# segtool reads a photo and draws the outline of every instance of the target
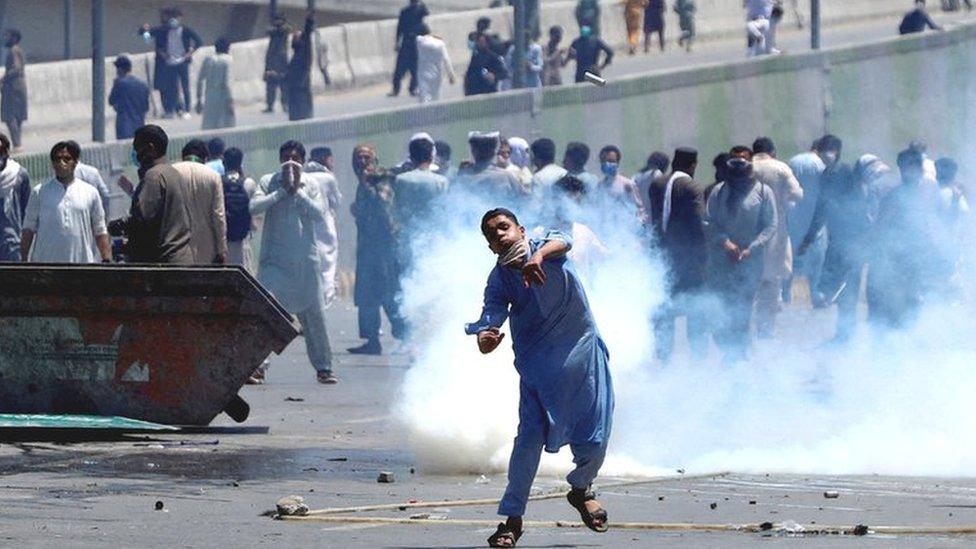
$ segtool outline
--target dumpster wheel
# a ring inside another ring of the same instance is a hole
[[[242,423],[249,417],[250,407],[248,403],[239,395],[235,395],[229,403],[224,407],[223,411],[237,423]]]

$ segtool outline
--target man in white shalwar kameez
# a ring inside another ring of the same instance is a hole
[[[430,29],[426,24],[422,24],[416,40],[418,55],[418,91],[421,104],[441,100],[441,86],[444,73],[447,74],[449,82],[454,85],[456,78],[452,63],[444,40],[430,34]]]
[[[287,141],[281,147],[279,153],[282,171],[262,179],[250,203],[251,215],[265,214],[260,253],[258,279],[275,297],[288,312],[296,315],[301,324],[309,359],[316,371],[318,382],[333,385],[339,381],[332,373],[332,354],[325,321],[325,303],[320,256],[318,252],[315,230],[316,225],[324,221],[327,208],[325,193],[318,178],[302,173],[302,166],[305,161],[304,145],[296,141]]]
[[[304,167],[304,174],[310,177],[317,178],[325,194],[327,207],[323,221],[316,226],[316,240],[320,258],[323,277],[323,290],[327,307],[332,304],[336,296],[336,286],[338,255],[337,217],[342,198],[333,169],[334,158],[331,149],[327,147],[318,147],[312,149],[309,160]]]

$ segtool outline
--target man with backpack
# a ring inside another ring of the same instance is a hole
[[[253,228],[253,219],[249,209],[250,200],[254,193],[257,185],[253,179],[246,176],[243,170],[243,153],[240,148],[233,147],[225,150],[223,161],[225,173],[222,179],[227,229],[228,263],[242,266],[252,274],[254,270],[251,248],[251,232]]]

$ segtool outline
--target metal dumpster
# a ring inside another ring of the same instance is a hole
[[[299,333],[293,318],[243,268],[226,266],[177,267],[141,265],[76,265],[0,264],[0,413],[114,415],[170,425],[207,425],[226,407],[236,408],[235,419],[246,417],[246,406],[236,394],[250,374],[272,352],[280,353]]]

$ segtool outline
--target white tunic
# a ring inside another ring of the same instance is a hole
[[[23,229],[34,231],[35,235],[29,259],[34,262],[71,263],[96,263],[94,236],[108,234],[100,194],[94,187],[75,179],[66,187],[56,179],[51,179],[33,190],[27,206]]]
[[[442,80],[445,72],[454,80],[455,75],[450,57],[445,43],[442,39],[429,35],[422,35],[417,37],[417,52],[418,90],[421,102],[425,103],[439,100]]]

